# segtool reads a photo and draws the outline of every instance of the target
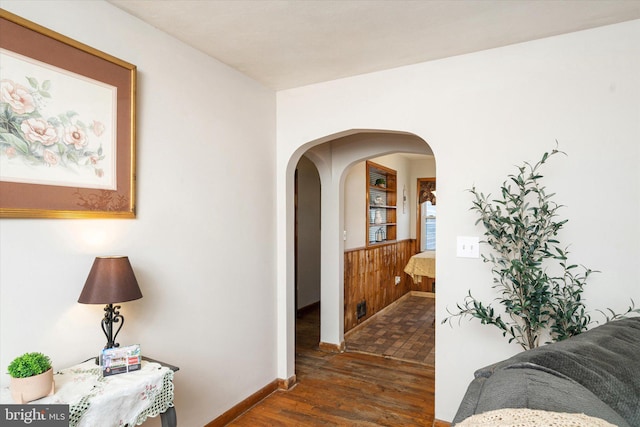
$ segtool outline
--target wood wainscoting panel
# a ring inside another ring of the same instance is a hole
[[[346,251],[344,257],[344,333],[380,311],[410,291],[431,291],[430,283],[428,278],[423,278],[422,283],[415,284],[409,275],[404,272],[404,268],[409,260],[416,252],[416,240],[410,239],[377,246]],[[366,314],[358,319],[358,304],[364,301],[366,305]],[[395,284],[395,276],[400,277],[400,284]]]

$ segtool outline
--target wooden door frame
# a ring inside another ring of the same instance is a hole
[[[416,245],[416,251],[417,253],[421,252],[422,229],[421,228],[422,224],[421,223],[421,188],[423,183],[432,182],[433,184],[433,190],[431,191],[436,191],[436,180],[435,176],[430,178],[417,178],[416,185]],[[435,206],[435,195],[433,195],[433,203]]]

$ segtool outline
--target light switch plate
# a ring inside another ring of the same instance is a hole
[[[457,257],[470,258],[479,258],[479,237],[475,236],[457,236]]]

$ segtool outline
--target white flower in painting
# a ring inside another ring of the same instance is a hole
[[[81,149],[87,145],[88,141],[85,132],[79,126],[73,125],[66,128],[63,138],[64,143],[68,145],[73,145],[77,150]]]
[[[59,156],[55,153],[51,151],[52,150],[45,149],[43,154],[44,160],[48,166],[53,166],[57,165],[59,160]]]
[[[96,136],[100,136],[104,133],[105,129],[105,127],[103,123],[94,120],[91,125],[91,129]]]
[[[30,118],[23,121],[20,126],[22,131],[24,134],[26,139],[31,142],[38,142],[45,146],[50,146],[57,142],[59,138],[56,130],[53,126],[43,119],[39,118]]]
[[[0,81],[0,99],[9,105],[16,114],[27,114],[33,112],[36,107],[33,97],[27,88],[12,81],[13,80],[4,79]]]
[[[101,164],[104,159],[100,142],[91,141],[105,136],[106,128],[102,122],[85,117],[72,110],[67,110],[52,114],[45,110],[46,99],[52,98],[52,84],[50,80],[39,81],[34,77],[25,77],[29,84],[25,87],[10,79],[0,79],[0,132],[3,136],[0,140],[5,141],[0,148],[0,157],[7,159],[21,158],[30,165],[72,169],[74,173],[85,173],[93,171],[97,177],[103,177],[104,173]]]

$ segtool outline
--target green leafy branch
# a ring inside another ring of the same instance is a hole
[[[474,198],[471,210],[475,211],[479,217],[475,224],[482,223],[485,229],[485,242],[494,250],[488,256],[482,255],[483,262],[492,264],[493,284],[499,295],[496,299],[503,307],[505,319],[490,305],[479,301],[469,292],[463,301],[442,323],[450,322],[455,317],[469,317],[478,319],[483,324],[493,325],[499,328],[510,343],[514,341],[527,350],[539,346],[541,338],[548,334],[552,341],[562,340],[585,331],[592,322],[584,304],[582,296],[588,277],[594,272],[586,267],[568,263],[568,249],[560,244],[557,238],[558,233],[569,220],[558,218],[558,210],[563,207],[552,200],[554,193],[548,193],[542,183],[541,167],[552,157],[562,152],[555,149],[544,153],[540,161],[534,164],[526,162],[501,185],[500,198],[493,199],[473,187],[470,191]],[[615,319],[640,310],[634,308],[633,301],[631,306],[624,314],[617,314],[609,309],[611,317],[606,316],[607,320]]]

